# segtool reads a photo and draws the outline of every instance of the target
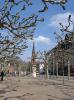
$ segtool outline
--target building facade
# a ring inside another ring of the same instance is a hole
[[[70,32],[72,33],[67,35],[66,33],[65,38],[61,43],[58,43],[56,47],[54,47],[51,51],[47,52],[48,63],[49,69],[49,74],[58,75],[63,75],[64,72],[64,75],[68,75],[71,74],[69,75],[74,76],[74,29],[73,32]]]

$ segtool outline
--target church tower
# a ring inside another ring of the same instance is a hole
[[[36,57],[35,51],[35,47],[34,40],[33,38],[33,43],[32,54],[31,62],[33,65],[36,63],[35,59],[36,61],[35,57]]]
[[[32,65],[32,71],[33,73],[32,74],[35,79],[37,74],[36,67],[36,58],[35,47],[34,40],[33,38],[33,42],[32,55],[31,61]]]

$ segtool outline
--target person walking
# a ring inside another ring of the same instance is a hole
[[[4,75],[4,71],[2,69],[1,74],[1,81],[3,81]]]

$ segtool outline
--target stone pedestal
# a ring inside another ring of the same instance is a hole
[[[32,69],[33,71],[32,75],[33,75],[34,78],[36,78],[36,65],[33,65]]]

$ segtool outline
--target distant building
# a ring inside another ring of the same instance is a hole
[[[15,71],[15,69],[13,65],[8,66],[10,65],[8,65],[7,70],[8,70],[8,74],[13,74]]]
[[[71,31],[71,34],[65,36],[65,37],[64,41],[63,41],[55,47],[50,51],[47,52],[48,63],[49,69],[50,74],[56,74],[57,72],[57,62],[58,64],[58,74],[61,75],[63,74],[63,65],[64,67],[64,74],[67,75],[68,75],[68,64],[70,64],[70,75],[74,75],[74,28],[72,33]]]

